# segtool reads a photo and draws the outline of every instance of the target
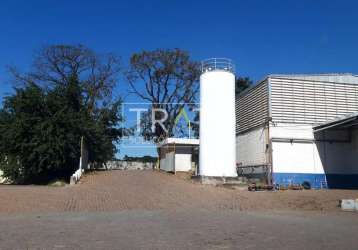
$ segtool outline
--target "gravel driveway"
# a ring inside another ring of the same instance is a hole
[[[343,190],[309,191],[252,192],[201,185],[177,176],[159,172],[147,171],[107,171],[87,174],[78,185],[62,187],[24,186],[0,185],[0,249],[239,249],[350,249],[358,244],[358,213],[341,212],[337,206],[339,198],[358,198],[358,192]]]

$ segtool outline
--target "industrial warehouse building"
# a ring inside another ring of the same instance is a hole
[[[350,74],[328,74],[326,75],[270,75],[248,90],[236,97],[236,155],[239,174],[250,178],[263,178],[274,184],[283,185],[309,183],[315,188],[358,188],[358,76]]]

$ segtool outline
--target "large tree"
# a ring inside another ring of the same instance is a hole
[[[199,84],[198,80],[200,75],[200,70],[199,63],[191,60],[188,53],[179,49],[159,49],[152,51],[144,51],[139,53],[133,54],[130,60],[130,68],[127,74],[128,81],[132,92],[144,101],[150,103],[152,110],[159,109],[165,109],[168,118],[163,122],[164,127],[157,123],[151,125],[151,120],[152,113],[143,114],[143,135],[146,139],[158,142],[167,137],[174,135],[174,128],[176,125],[175,119],[184,107],[189,104],[195,102],[199,89]],[[160,112],[153,112],[157,121],[163,118],[164,114]]]
[[[11,70],[16,86],[14,95],[5,98],[3,107],[0,111],[0,168],[8,179],[18,183],[42,183],[55,178],[67,178],[78,168],[80,153],[80,142],[82,137],[87,145],[90,162],[102,163],[112,158],[116,151],[115,143],[121,138],[121,132],[117,122],[121,121],[120,110],[120,100],[112,97],[111,93],[115,85],[119,67],[117,59],[111,55],[100,57],[90,50],[82,46],[61,46],[44,47],[35,59],[32,71],[22,75],[15,70]]]
[[[40,86],[49,89],[58,86],[68,85],[73,76],[76,76],[81,89],[81,94],[83,97],[84,104],[88,107],[90,112],[96,112],[96,107],[110,105],[113,98],[112,92],[117,82],[120,71],[120,67],[119,58],[112,54],[99,55],[90,49],[82,45],[55,45],[44,47],[37,51],[33,63],[31,72],[22,75],[15,67],[10,67],[10,72],[13,77],[15,86],[25,86],[29,84],[35,83]]]

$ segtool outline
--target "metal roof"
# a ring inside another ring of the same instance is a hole
[[[256,87],[270,78],[274,78],[289,79],[298,80],[315,81],[324,82],[341,83],[358,84],[358,75],[357,75],[350,73],[329,73],[325,74],[270,74],[266,76],[258,81],[256,81],[253,85],[246,89],[237,96],[240,97],[245,95],[254,88]]]
[[[317,126],[313,127],[313,129],[315,133],[321,131],[332,128],[346,128],[356,126],[358,125],[358,112],[357,112],[344,116],[338,118],[321,124]]]
[[[358,84],[358,75],[355,75],[351,73],[330,73],[326,74],[272,74],[267,76],[270,78],[282,78],[302,80],[315,81],[325,82],[342,83],[349,83]]]
[[[170,144],[190,145],[199,145],[199,139],[180,138],[166,138],[165,140],[161,142],[158,146],[161,147]]]

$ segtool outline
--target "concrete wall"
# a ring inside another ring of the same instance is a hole
[[[244,133],[237,135],[236,140],[236,146],[237,154],[236,152],[237,163],[241,166],[250,166],[263,165],[267,164],[266,149],[267,140],[266,137],[266,130],[263,126],[258,128],[254,129]]]
[[[127,170],[146,170],[153,169],[155,163],[147,162],[148,163],[141,162],[123,161],[110,161],[106,163],[108,169]]]

